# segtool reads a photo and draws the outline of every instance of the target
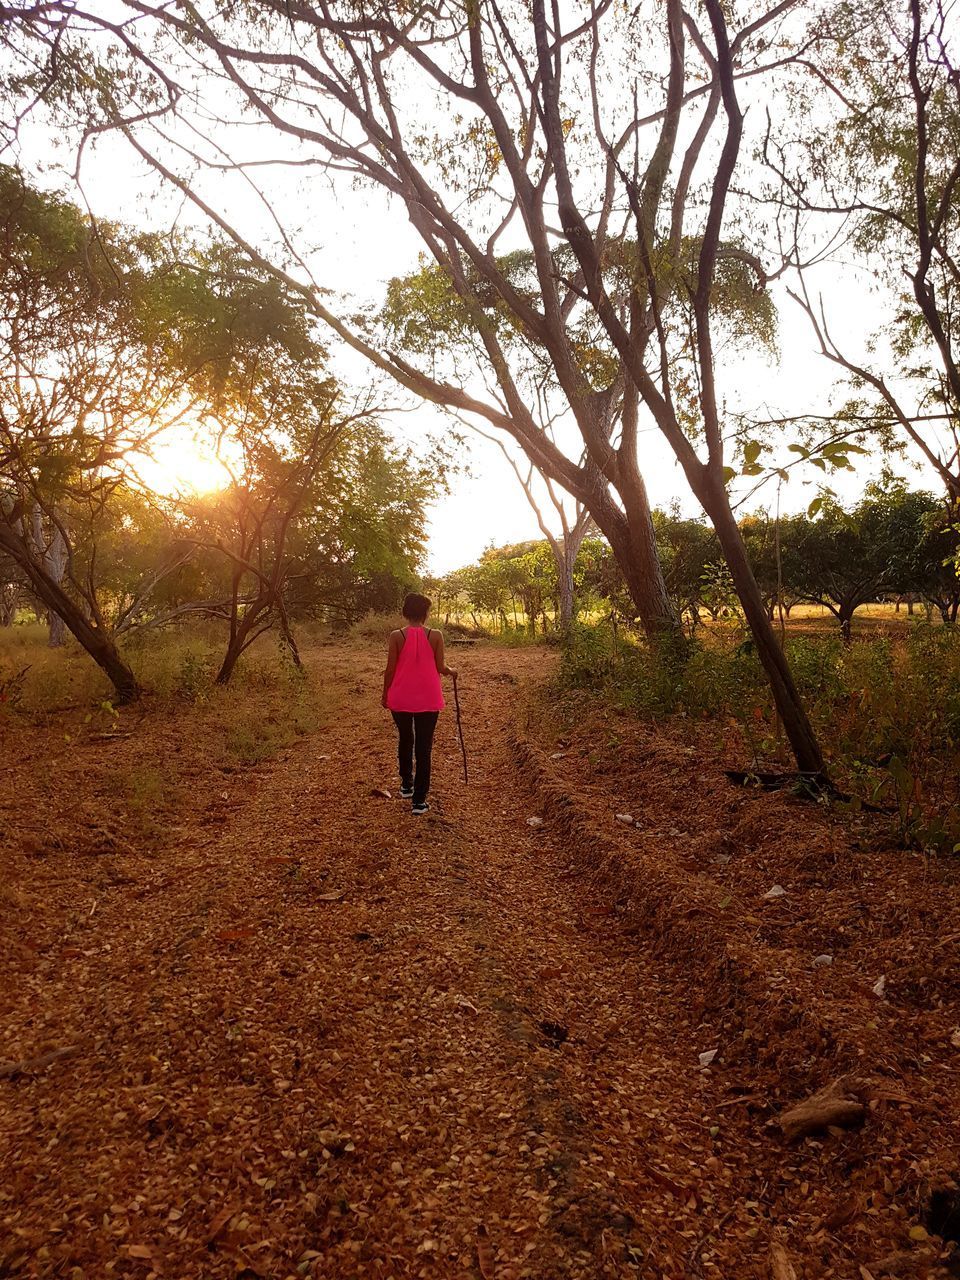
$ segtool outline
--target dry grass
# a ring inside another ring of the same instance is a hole
[[[227,688],[214,685],[223,639],[212,627],[149,635],[129,646],[128,655],[146,692],[140,702],[118,710],[112,703],[110,685],[89,657],[72,642],[57,650],[47,648],[44,628],[20,626],[0,632],[0,691],[7,680],[8,697],[0,702],[0,733],[11,759],[35,757],[46,762],[29,781],[35,804],[28,824],[39,849],[60,847],[64,841],[92,846],[132,843],[164,849],[181,818],[223,801],[219,784],[271,759],[298,741],[321,731],[329,720],[333,699],[317,670],[321,651],[315,644],[305,648],[306,679],[294,669],[288,655],[267,638],[244,656]],[[26,668],[24,678],[10,680]]]

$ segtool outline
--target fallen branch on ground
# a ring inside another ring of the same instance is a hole
[[[785,1137],[790,1141],[831,1127],[850,1128],[862,1123],[866,1114],[866,1106],[855,1096],[863,1085],[846,1077],[842,1077],[800,1104],[782,1113],[779,1122]]]
[[[24,1059],[17,1062],[0,1062],[0,1079],[11,1079],[23,1074],[27,1074],[39,1071],[57,1061],[79,1052],[80,1046],[75,1044],[61,1047],[33,1058]]]

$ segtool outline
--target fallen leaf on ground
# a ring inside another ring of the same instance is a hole
[[[215,1217],[212,1222],[205,1238],[205,1244],[208,1246],[216,1242],[233,1216],[234,1210],[231,1206],[219,1212]]]
[[[771,1273],[774,1280],[797,1280],[796,1272],[792,1264],[790,1257],[783,1246],[777,1243],[772,1243],[770,1251]]]
[[[153,1250],[148,1246],[135,1244],[125,1246],[125,1250],[129,1258],[153,1262]]]
[[[858,1215],[860,1204],[858,1197],[854,1195],[837,1207],[824,1218],[824,1226],[832,1231],[848,1224]]]
[[[227,942],[243,940],[254,936],[255,930],[251,927],[237,927],[239,928],[221,930],[217,935],[218,940]]]

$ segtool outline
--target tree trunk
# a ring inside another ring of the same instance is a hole
[[[132,670],[122,658],[111,635],[95,626],[60,586],[33,557],[20,538],[7,527],[0,525],[0,546],[20,567],[29,581],[32,591],[48,610],[59,617],[81,645],[106,674],[116,692],[119,704],[127,704],[140,697],[140,689]]]
[[[714,526],[756,647],[758,656],[769,680],[775,703],[799,770],[814,775],[824,773],[824,762],[816,737],[794,683],[787,660],[765,609],[763,598],[748,558],[745,546],[725,490],[720,479],[704,472],[698,478],[697,495]]]
[[[232,627],[229,641],[225,655],[215,680],[216,685],[225,686],[231,678],[237,662],[247,645],[251,633],[262,618],[268,607],[267,603],[256,599],[248,608],[239,623]]]
[[[43,566],[47,573],[56,583],[58,587],[62,585],[68,563],[67,546],[59,527],[54,530],[51,542],[43,557]],[[48,645],[52,648],[61,647],[65,642],[65,629],[62,618],[54,611],[49,616],[49,632]]]
[[[556,567],[558,588],[555,600],[555,622],[561,635],[566,636],[569,632],[573,621],[575,609],[574,576],[574,564],[585,534],[584,530],[578,533],[567,533],[560,539],[550,538],[549,543]]]
[[[850,607],[842,604],[839,611],[839,617],[841,636],[844,644],[849,646],[852,642],[852,622],[853,614],[856,606]]]
[[[48,615],[49,629],[48,647],[53,648],[62,647],[65,643],[65,639],[66,629],[62,618],[55,612],[51,611]]]
[[[645,634],[654,646],[679,656],[685,650],[685,638],[667,591],[655,538],[651,512],[644,492],[644,507],[627,514],[604,511],[601,517],[593,507],[589,508],[598,526],[607,538],[622,573]]]
[[[574,616],[574,599],[573,564],[569,562],[569,556],[565,554],[563,567],[558,579],[559,591],[559,620],[561,633],[564,635],[568,634],[572,625]]]
[[[303,673],[305,669],[296,641],[293,635],[286,607],[281,598],[278,602],[278,616],[281,635],[289,651],[295,667],[297,671]]]

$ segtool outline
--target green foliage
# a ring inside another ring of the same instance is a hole
[[[942,565],[931,563],[944,549],[934,550],[929,537],[942,508],[929,494],[911,492],[901,485],[871,485],[856,506],[845,510],[834,498],[823,497],[815,518],[793,517],[783,523],[781,538],[784,582],[802,599],[824,604],[836,615],[847,633],[855,608],[886,593],[918,592],[943,578]]]
[[[392,608],[413,584],[424,547],[427,502],[442,488],[451,464],[449,450],[435,449],[429,463],[393,443],[362,399],[346,410],[303,299],[222,242],[150,235],[116,224],[94,224],[62,196],[32,190],[15,170],[0,166],[0,207],[6,230],[0,253],[0,355],[23,374],[0,387],[0,519],[26,559],[45,556],[64,537],[68,570],[58,580],[79,611],[113,637],[196,606],[212,617],[242,622],[247,609],[259,608],[268,625],[279,594],[295,617],[334,616],[347,621],[372,608]],[[222,443],[234,479],[220,491],[195,498],[150,494],[139,480],[138,466],[172,423],[205,424]],[[188,658],[182,679],[190,697],[201,697],[209,662]],[[28,585],[18,570],[5,570],[2,581]]]
[[[907,845],[951,851],[960,843],[960,630],[920,625],[895,638],[881,638],[846,646],[836,637],[792,635],[787,646],[791,669],[821,740],[831,745],[829,767],[835,780],[862,801],[891,810],[899,836]],[[692,644],[689,660],[681,671],[666,668],[649,649],[603,625],[577,627],[564,648],[557,685],[559,696],[586,694],[645,718],[667,718],[690,725],[691,740],[699,745],[710,728],[735,728],[755,767],[784,764],[783,746],[766,681],[752,648],[714,630],[704,642]]]
[[[380,318],[391,341],[410,353],[445,359],[462,354],[483,362],[482,334],[488,330],[517,362],[518,369],[538,380],[556,381],[549,357],[536,334],[530,332],[519,310],[524,306],[542,307],[533,251],[515,250],[497,257],[496,266],[517,302],[511,303],[502,291],[493,291],[481,274],[469,266],[459,286],[446,269],[434,263],[423,263],[416,272],[390,281]],[[777,323],[776,311],[770,293],[762,287],[740,244],[730,243],[722,245],[712,297],[716,338],[734,346],[775,350]],[[691,358],[691,299],[695,290],[700,239],[684,237],[675,260],[667,259],[665,246],[658,247],[651,265],[670,304],[663,311],[678,360]],[[615,380],[619,363],[609,340],[590,309],[575,308],[567,318],[567,331],[582,373],[596,390],[609,388]],[[611,297],[623,307],[644,278],[635,239],[609,240],[604,255],[605,285]],[[569,247],[558,245],[552,251],[557,278],[575,278],[578,266]],[[696,416],[693,386],[678,378],[678,393],[689,387],[689,411]]]
[[[822,604],[836,615],[846,631],[858,606],[889,596],[912,593],[931,602],[951,624],[960,614],[960,583],[956,561],[960,535],[943,504],[928,493],[910,491],[899,483],[870,485],[859,502],[847,510],[827,491],[820,494],[814,514],[784,515],[778,521],[765,511],[741,517],[740,528],[758,584],[772,616],[779,599],[787,609],[800,601]],[[546,540],[486,550],[478,562],[434,581],[439,604],[459,617],[464,610],[491,620],[498,631],[507,631],[515,606],[522,612],[528,631],[547,630],[556,613],[557,574]],[[704,519],[684,518],[675,510],[653,512],[653,524],[666,585],[676,611],[694,631],[708,614],[713,622],[741,620],[739,600],[714,531]],[[582,611],[633,623],[633,609],[620,567],[605,540],[588,537],[581,545],[574,567],[574,581]]]

